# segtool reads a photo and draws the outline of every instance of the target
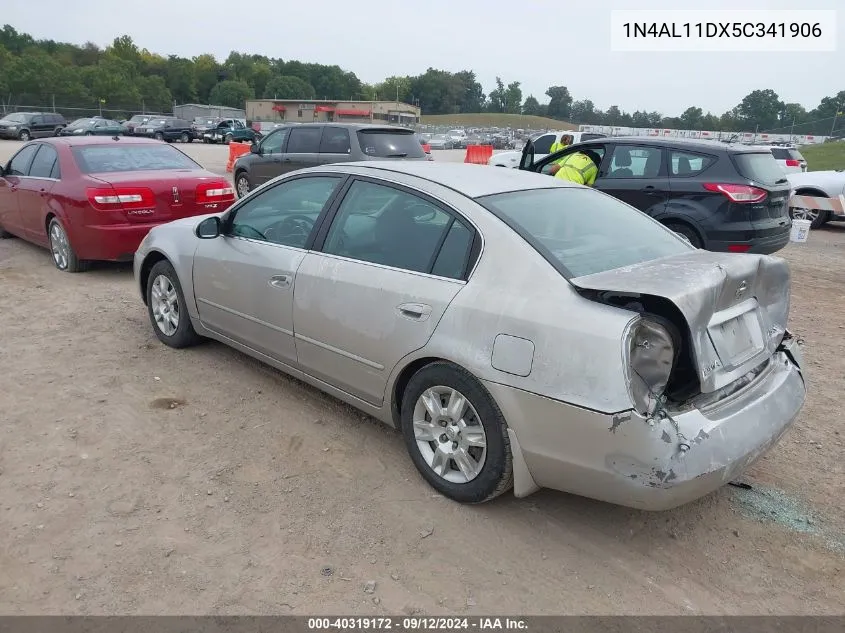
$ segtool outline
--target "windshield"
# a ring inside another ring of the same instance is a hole
[[[740,174],[745,178],[759,183],[772,185],[786,182],[784,172],[779,165],[770,151],[758,153],[738,153],[733,156],[734,161]]]
[[[133,122],[142,122],[147,120],[151,117],[143,115],[136,115],[129,119]]]
[[[385,158],[425,158],[425,153],[413,131],[393,130],[359,130],[357,133],[359,144],[363,153],[369,156]]]
[[[78,119],[69,124],[69,127],[86,127],[92,124],[94,120],[89,118],[81,118],[83,119]]]
[[[85,146],[73,148],[73,153],[81,171],[88,174],[154,170],[179,169],[201,169],[200,165],[178,150],[168,145],[150,144],[110,144],[106,145]]]
[[[147,125],[152,126],[164,126],[167,120],[163,119],[152,119],[147,122]]]
[[[693,248],[672,232],[636,209],[610,196],[591,189],[570,187],[528,190],[481,197],[476,200],[515,230],[568,279],[619,268],[687,252]]]
[[[27,120],[25,114],[19,113],[14,113],[3,117],[3,120],[7,122],[21,123],[25,123]]]

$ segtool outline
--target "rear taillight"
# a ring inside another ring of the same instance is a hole
[[[785,161],[787,167],[799,167],[800,165],[800,160],[788,159]]]
[[[765,190],[750,186],[733,184],[717,183],[704,183],[703,187],[708,191],[721,193],[733,202],[740,203],[755,203],[763,201],[769,193]]]
[[[231,201],[235,199],[234,189],[225,182],[212,182],[208,183],[202,183],[196,187],[196,204],[210,204]]]
[[[97,210],[120,210],[147,209],[155,207],[155,197],[151,189],[136,187],[109,187],[107,188],[88,188],[87,193],[88,202]]]
[[[728,244],[728,252],[735,253],[745,253],[750,250],[751,246],[746,244]]]

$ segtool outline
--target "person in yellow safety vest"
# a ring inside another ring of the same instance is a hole
[[[573,136],[566,134],[562,136],[560,141],[553,143],[551,147],[549,152],[550,154],[555,153],[562,150],[571,145],[573,141]]]
[[[586,153],[577,151],[566,156],[559,161],[556,161],[556,168],[551,174],[556,178],[592,187],[598,174],[598,166],[592,157]]]

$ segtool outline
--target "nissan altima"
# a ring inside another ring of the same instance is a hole
[[[182,348],[211,337],[301,379],[401,430],[414,466],[439,493],[461,502],[482,502],[512,489],[517,497],[548,487],[636,508],[659,510],[687,503],[730,482],[773,446],[795,420],[806,398],[800,349],[786,326],[790,303],[788,266],[783,259],[765,255],[715,253],[697,249],[643,213],[604,193],[531,173],[460,164],[394,161],[326,165],[287,174],[253,191],[225,212],[179,220],[151,229],[135,255],[134,275],[156,336],[169,347]]]

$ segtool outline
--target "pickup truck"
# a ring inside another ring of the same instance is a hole
[[[790,214],[793,219],[803,219],[810,220],[812,229],[818,228],[830,221],[845,221],[845,170],[832,170],[828,171],[814,171],[799,173],[787,173],[786,176],[792,189],[791,193]],[[813,203],[820,208],[811,207],[809,203]],[[801,206],[802,202],[806,202],[808,206]]]
[[[221,143],[228,144],[231,142],[254,142],[259,136],[254,130],[246,126],[242,121],[235,119],[223,119],[217,123],[215,127],[207,130],[203,133],[202,137],[203,143]]]

